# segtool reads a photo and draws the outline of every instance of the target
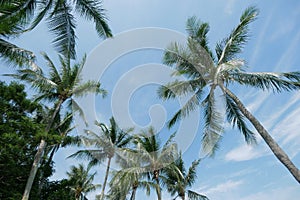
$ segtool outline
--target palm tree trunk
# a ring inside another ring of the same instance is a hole
[[[37,153],[35,155],[31,170],[28,178],[27,181],[23,195],[22,200],[28,200],[33,183],[34,180],[40,163],[44,153],[47,144],[45,139],[41,139],[40,143],[38,147]],[[47,134],[49,132],[56,116],[63,102],[63,101],[61,98],[56,105],[54,112],[45,130]]]
[[[137,187],[138,186],[133,186],[132,192],[131,195],[130,200],[135,200],[136,193]]]
[[[160,179],[156,178],[157,188],[156,186],[156,191],[158,200],[162,200],[161,197],[161,189],[159,184],[159,180]]]
[[[289,171],[294,177],[297,181],[299,184],[300,182],[300,171],[293,163],[288,156],[281,148],[262,125],[246,108],[238,98],[238,97],[233,94],[230,90],[223,86],[221,86],[224,92],[230,96],[234,101],[240,110],[243,114],[252,124],[267,144],[277,158]]]
[[[107,181],[110,168],[110,165],[112,157],[108,157],[108,160],[106,172],[103,185],[101,195],[101,200],[105,199],[104,198],[105,189]]]

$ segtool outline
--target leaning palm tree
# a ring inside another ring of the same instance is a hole
[[[191,93],[191,97],[186,103],[174,116],[169,122],[170,127],[181,118],[185,117],[192,111],[200,106],[204,106],[205,128],[202,141],[203,150],[207,153],[212,154],[217,149],[218,143],[224,130],[224,115],[226,115],[228,121],[233,127],[237,127],[244,136],[247,143],[255,143],[255,138],[254,134],[247,126],[245,119],[249,120],[256,130],[264,140],[281,163],[286,167],[300,184],[300,172],[287,155],[279,146],[263,126],[247,109],[229,87],[233,83],[249,86],[264,90],[272,90],[276,92],[295,90],[300,89],[300,72],[281,73],[271,72],[245,72],[243,69],[244,61],[237,56],[242,50],[249,37],[248,32],[248,27],[251,22],[255,20],[258,14],[258,9],[254,7],[249,7],[243,13],[237,27],[233,29],[229,36],[216,45],[215,54],[208,48],[207,34],[209,30],[209,25],[198,20],[194,17],[187,19],[187,26],[188,37],[186,46],[175,43],[171,44],[167,49],[164,55],[164,63],[175,68],[178,72],[177,75],[183,75],[187,77],[187,81],[177,81],[170,83],[158,90],[159,96],[165,99],[173,98]],[[208,95],[202,99],[204,88],[209,88]]]
[[[111,37],[112,35],[111,31],[107,23],[107,19],[105,15],[105,11],[102,7],[102,2],[99,0],[47,0],[43,1],[31,0],[7,0],[5,1],[0,1],[0,19],[1,23],[0,28],[0,56],[6,60],[10,60],[19,65],[28,64],[32,64],[32,60],[36,56],[31,52],[20,48],[13,44],[8,42],[5,38],[10,38],[21,34],[26,31],[32,30],[43,20],[45,20],[49,28],[50,32],[54,34],[55,38],[52,42],[60,54],[61,54],[72,59],[76,59],[75,43],[76,45],[76,22],[75,13],[86,19],[94,22],[96,31],[100,37]]]
[[[60,114],[60,111],[63,104],[67,104],[67,107],[69,110],[72,105],[74,109],[80,111],[81,114],[83,114],[78,104],[73,99],[74,96],[81,96],[91,92],[101,94],[105,94],[104,90],[100,88],[100,83],[95,81],[87,81],[83,82],[81,78],[81,72],[85,62],[86,58],[85,56],[80,63],[72,65],[70,59],[60,56],[59,56],[61,67],[60,73],[48,56],[44,52],[43,55],[47,62],[50,71],[48,75],[44,74],[40,67],[39,70],[29,69],[23,69],[17,70],[17,74],[11,74],[10,76],[28,83],[35,89],[37,90],[38,94],[36,100],[42,100],[47,101],[53,104],[52,113],[48,118],[46,124],[45,133],[48,134],[53,127],[55,120],[56,116]],[[43,136],[38,147],[26,186],[23,197],[23,200],[28,200],[32,184],[43,156],[45,149],[47,145],[47,138]]]
[[[186,170],[183,159],[182,160],[182,155],[180,152],[179,158],[173,163],[172,163],[176,169],[176,170],[170,168],[164,171],[163,176],[162,174],[161,178],[163,181],[167,188],[168,192],[170,192],[172,196],[175,196],[174,200],[178,197],[184,200],[187,193],[188,199],[193,200],[208,200],[208,198],[207,197],[196,192],[188,189],[190,187],[195,183],[197,176],[197,174],[196,169],[200,162],[200,159],[193,161],[187,172]]]
[[[82,141],[87,145],[93,145],[94,149],[80,150],[68,157],[86,158],[86,159],[90,160],[89,165],[93,166],[102,163],[107,158],[107,166],[102,189],[101,194],[101,199],[103,199],[110,169],[111,162],[116,153],[117,152],[128,145],[131,141],[132,137],[128,134],[134,130],[131,128],[122,130],[117,124],[113,116],[110,120],[110,127],[107,127],[105,124],[97,122],[95,124],[101,129],[102,133],[97,134],[90,130],[86,130],[87,136],[82,136]]]
[[[90,174],[91,165],[86,168],[82,165],[84,164],[79,164],[79,166],[78,167],[74,166],[71,167],[71,171],[69,172],[67,172],[69,183],[70,181],[70,187],[73,192],[74,190],[75,198],[77,200],[82,200],[86,199],[85,196],[85,194],[96,190],[101,185],[97,185],[93,184],[94,176],[96,175],[96,171],[92,174]]]
[[[136,136],[135,140],[136,148],[138,152],[137,157],[138,155],[144,166],[144,171],[148,172],[148,179],[153,181],[156,185],[155,186],[156,191],[158,200],[162,199],[160,178],[159,180],[161,171],[169,167],[172,162],[177,159],[177,155],[178,153],[177,148],[177,144],[173,142],[173,138],[175,137],[175,133],[171,135],[164,145],[162,147],[158,137],[155,133],[153,127],[151,127],[140,134]]]

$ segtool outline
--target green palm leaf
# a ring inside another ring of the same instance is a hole
[[[243,85],[247,85],[258,88],[264,90],[273,90],[274,92],[278,92],[296,90],[300,89],[300,76],[299,72],[282,73],[266,72],[257,72],[253,73],[249,72],[239,72],[237,73],[233,73],[229,75],[232,79],[239,83]]]
[[[47,20],[50,30],[56,37],[53,41],[54,45],[58,51],[60,53],[66,57],[69,58],[74,59],[76,58],[75,45],[75,30],[76,26],[75,19],[72,13],[72,7],[65,2],[63,1],[58,1],[54,10],[50,16],[52,16]]]
[[[105,16],[105,11],[102,7],[102,1],[98,0],[77,0],[76,3],[76,9],[81,15],[90,20],[93,20],[95,24],[95,29],[96,29],[99,36],[102,37],[112,37],[112,34],[110,29],[107,24],[107,20]]]
[[[236,125],[237,127],[244,136],[245,139],[248,144],[255,144],[256,142],[255,134],[248,128],[246,122],[244,121],[244,117],[239,109],[232,99],[227,95],[226,96],[226,101],[227,109],[226,107],[227,118],[228,122],[232,124],[234,128]]]
[[[227,62],[232,59],[233,59],[235,55],[241,52],[244,46],[248,40],[249,38],[249,33],[248,35],[249,30],[248,27],[251,22],[255,20],[259,12],[257,8],[253,6],[248,8],[247,8],[241,16],[239,25],[234,29],[233,30],[229,36],[229,37],[225,38],[222,42],[217,44],[216,48],[216,52],[218,59],[218,65]]]

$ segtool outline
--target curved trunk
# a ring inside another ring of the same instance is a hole
[[[105,189],[107,181],[110,168],[111,159],[113,158],[109,157],[108,160],[106,172],[103,185],[101,195],[101,200],[105,199],[104,198]]]
[[[161,197],[161,190],[159,182],[159,177],[158,179],[159,173],[158,169],[157,171],[156,169],[154,172],[154,177],[156,181],[157,187],[156,188],[157,198],[158,200],[162,200]]]
[[[22,200],[28,200],[29,198],[29,196],[32,186],[34,180],[41,161],[47,144],[45,139],[41,139],[41,140],[34,158],[34,162],[33,162],[31,170],[28,178],[27,181],[23,195]],[[45,130],[45,131],[47,134],[50,130],[56,116],[61,106],[64,101],[63,99],[60,99],[56,105],[54,112]]]
[[[135,200],[136,193],[137,187],[138,186],[133,186],[132,192],[131,195],[130,200]]]
[[[250,121],[257,131],[267,144],[271,150],[277,158],[289,171],[294,177],[296,179],[299,184],[300,182],[300,171],[293,163],[288,156],[281,148],[262,125],[246,108],[242,103],[230,90],[223,86],[221,86],[224,92],[230,96],[234,101],[240,110],[246,118]]]

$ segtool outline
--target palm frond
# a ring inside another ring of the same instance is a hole
[[[197,167],[200,163],[201,159],[199,159],[194,161],[193,161],[191,166],[189,168],[185,177],[185,181],[187,185],[191,187],[195,181],[197,177],[197,173],[196,169]]]
[[[202,195],[198,193],[191,190],[188,190],[187,194],[188,192],[188,198],[191,200],[210,200],[204,195]]]
[[[193,111],[200,105],[200,100],[202,95],[202,91],[200,90],[198,90],[195,94],[191,96],[187,102],[180,108],[168,122],[168,128],[170,128],[181,119],[187,116]]]
[[[194,68],[198,71],[201,76],[202,77],[207,80],[208,79],[207,77],[212,69],[214,69],[214,61],[212,56],[210,52],[207,51],[198,41],[191,38],[188,38],[188,43],[187,43],[189,54],[189,62],[193,64]]]
[[[216,105],[216,100],[214,96],[214,89],[211,89],[210,93],[203,102],[204,109],[205,127],[205,128],[202,139],[202,148],[203,152],[211,156],[213,156],[215,152],[218,148],[218,144],[222,137],[222,134],[224,130],[223,124],[224,125],[223,117]]]
[[[195,91],[195,90],[203,85],[203,83],[201,79],[196,79],[192,80],[186,80],[182,81],[176,80],[158,88],[157,92],[158,96],[164,100],[170,99],[171,98],[175,98],[179,96],[184,96],[189,94],[190,93]]]
[[[35,28],[45,17],[46,15],[51,9],[53,5],[53,0],[47,0],[49,1],[44,2],[46,1],[41,1],[39,4],[39,12],[35,17],[31,23],[29,28],[26,30],[31,30]]]
[[[41,54],[44,58],[46,60],[47,66],[48,66],[50,70],[49,75],[50,76],[52,81],[59,84],[60,83],[62,82],[59,72],[58,72],[56,67],[53,62],[50,58],[45,52],[41,52]]]
[[[73,154],[72,154],[66,158],[74,158],[84,160],[88,160],[89,162],[89,166],[93,166],[101,164],[107,157],[105,152],[102,151],[98,149],[91,149],[87,150],[80,150]]]
[[[179,44],[175,42],[170,44],[165,51],[163,59],[163,64],[173,67],[178,71],[180,75],[183,74],[189,78],[200,78],[202,77],[194,66],[198,63],[194,62],[193,58],[188,48]]]
[[[235,57],[235,55],[241,52],[244,46],[248,40],[249,38],[249,32],[248,28],[249,24],[255,20],[259,12],[257,8],[253,6],[251,6],[244,11],[240,19],[240,22],[237,27],[232,30],[231,34],[220,43],[217,44],[216,48],[216,52],[218,59],[218,65],[227,62]]]
[[[75,100],[71,99],[70,101],[69,99],[69,103],[68,107],[71,108],[72,108],[73,114],[78,112],[79,114],[79,115],[84,122],[87,127],[88,125],[88,123],[84,112],[80,106]]]
[[[93,20],[95,24],[95,27],[99,36],[102,37],[112,37],[112,33],[107,23],[107,19],[105,15],[105,11],[102,7],[102,1],[100,0],[77,0],[75,9],[83,16],[89,20]]]
[[[242,134],[244,135],[245,141],[249,144],[255,144],[256,142],[255,134],[248,128],[246,122],[244,121],[244,117],[239,109],[232,99],[227,95],[226,96],[226,107],[227,119],[229,123],[233,125],[233,127],[237,126],[237,127]]]
[[[29,66],[34,62],[36,58],[33,52],[26,50],[15,45],[5,40],[1,39],[0,40],[0,58],[8,64],[12,66],[16,65],[18,66],[22,66],[26,65]]]
[[[194,40],[196,40],[212,57],[212,53],[208,46],[208,44],[207,33],[208,33],[210,28],[208,23],[200,22],[202,21],[198,20],[196,16],[195,16],[188,18],[188,19],[186,23],[186,30],[189,36],[190,37]]]
[[[59,52],[67,58],[75,59],[76,57],[75,44],[76,35],[75,37],[75,31],[76,25],[74,16],[72,14],[72,9],[70,5],[69,5],[64,1],[58,1],[54,10],[50,16],[47,21],[50,31],[55,35],[55,39],[53,41],[54,46],[55,46],[58,51]]]
[[[34,0],[25,0],[21,1],[7,1],[1,4],[0,19],[2,25],[8,25],[12,32],[15,32],[12,34],[18,34],[19,31],[22,32],[22,30],[30,21],[34,14],[34,10],[37,2]],[[5,29],[0,29],[3,30]]]
[[[258,88],[264,90],[272,90],[273,92],[277,92],[297,90],[300,88],[300,73],[298,72],[283,73],[267,72],[237,72],[239,73],[234,73],[230,74],[230,78],[243,85],[247,85]]]

